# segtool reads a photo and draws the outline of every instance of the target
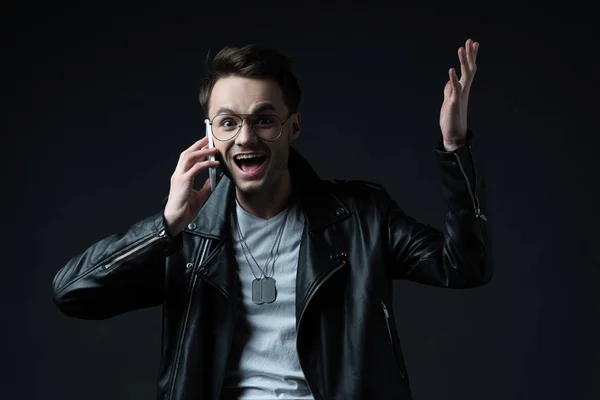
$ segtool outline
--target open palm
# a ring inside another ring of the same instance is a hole
[[[461,69],[461,75],[459,79],[454,68],[449,69],[449,80],[445,86],[444,91],[444,99],[440,113],[440,126],[443,136],[444,144],[447,148],[452,149],[457,147],[464,143],[467,133],[467,113],[470,88],[477,69],[476,63],[476,59],[479,47],[479,43],[468,39],[464,47],[460,47],[458,53]]]

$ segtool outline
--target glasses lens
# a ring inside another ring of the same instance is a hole
[[[213,135],[216,139],[221,141],[225,141],[229,140],[235,136],[239,130],[243,122],[241,118],[237,116],[233,115],[226,115],[222,114],[224,115],[219,115],[214,118],[211,126]]]
[[[280,133],[282,125],[281,120],[277,116],[273,115],[257,115],[252,117],[249,121],[255,133],[262,138],[266,140],[276,140]]]
[[[213,135],[217,140],[224,141],[228,141],[237,135],[243,123],[242,118],[236,115],[224,114],[214,117],[211,127]],[[248,123],[256,134],[265,140],[273,140],[277,139],[281,131],[282,123],[280,119],[274,115],[256,115],[248,118]]]

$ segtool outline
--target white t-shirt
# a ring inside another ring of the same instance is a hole
[[[252,280],[262,275],[246,248],[245,255],[233,218],[231,226],[241,288],[241,298],[238,299],[240,312],[236,324],[236,330],[227,371],[222,391],[222,400],[314,399],[309,389],[299,363],[296,347],[296,329],[295,306],[296,275],[301,238],[304,227],[304,217],[297,205],[292,205],[282,236],[272,278],[276,279],[277,297],[273,303],[255,304],[252,300]],[[242,234],[254,259],[267,275],[271,276],[271,267],[266,272],[265,265],[285,216],[287,209],[269,220],[264,220],[245,211],[236,201],[236,214]],[[253,274],[247,261],[252,262]]]

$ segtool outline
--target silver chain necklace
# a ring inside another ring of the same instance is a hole
[[[237,210],[234,209],[233,214],[235,225],[245,258],[252,273],[255,279],[252,282],[252,301],[256,304],[273,303],[277,296],[276,281],[273,276],[275,269],[275,263],[279,255],[279,249],[284,230],[291,208],[292,207],[288,207],[278,231],[265,266],[264,270],[260,266],[251,252],[249,247],[246,242],[241,230],[237,216]],[[257,276],[248,256],[249,254],[256,266],[263,276]],[[271,274],[269,277],[269,264],[271,262]]]

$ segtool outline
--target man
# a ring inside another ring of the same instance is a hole
[[[392,307],[392,281],[399,278],[434,286],[464,288],[486,284],[492,276],[480,187],[477,183],[469,142],[473,134],[467,130],[468,93],[475,73],[478,43],[469,40],[459,50],[461,78],[451,68],[440,115],[441,136],[436,152],[441,171],[443,193],[448,206],[444,233],[405,215],[382,187],[368,182],[322,181],[291,144],[300,134],[301,120],[298,107],[302,93],[285,57],[276,51],[258,46],[223,49],[213,60],[200,95],[216,146],[209,149],[206,137],[181,153],[163,210],[132,226],[128,231],[105,238],[70,260],[57,274],[54,280],[54,302],[68,316],[87,319],[101,319],[144,307],[163,305],[163,345],[158,384],[159,399],[410,399],[411,394]],[[200,190],[193,189],[194,176],[217,165],[223,172],[215,191],[211,192],[208,179]],[[207,159],[215,154],[217,161]]]

